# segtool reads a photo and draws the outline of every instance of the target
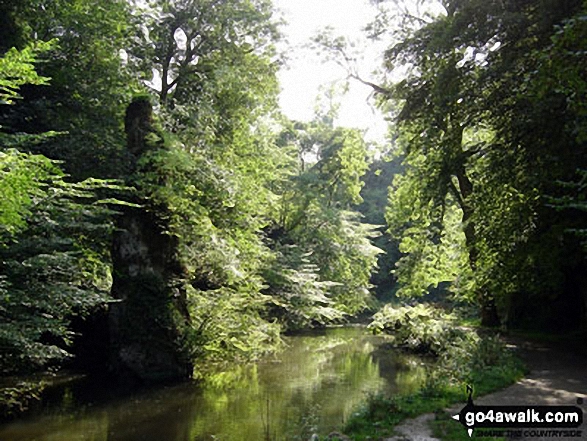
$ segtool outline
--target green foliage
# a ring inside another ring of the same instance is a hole
[[[45,85],[49,83],[49,78],[38,75],[33,64],[37,61],[37,54],[49,50],[52,46],[52,42],[37,42],[33,45],[20,50],[13,47],[0,58],[0,104],[13,104],[15,99],[21,98],[18,92],[19,88],[26,84]]]
[[[551,199],[552,205],[558,210],[566,212],[572,211],[587,212],[587,170],[581,169],[577,170],[578,180],[574,182],[567,182],[563,184],[569,193],[561,197]],[[587,227],[580,224],[570,228],[569,231],[582,239],[582,243],[587,247]]]
[[[306,254],[296,245],[282,245],[278,243],[274,246],[274,262],[264,273],[264,280],[269,286],[267,293],[272,297],[268,310],[268,316],[277,318],[288,329],[301,329],[319,325],[324,325],[338,321],[343,318],[344,314],[342,310],[336,308],[329,291],[336,283],[328,281],[321,281],[318,267],[310,262],[310,256]]]
[[[73,316],[85,316],[96,307],[108,300],[109,281],[108,250],[103,245],[111,227],[110,218],[111,212],[105,205],[97,203],[96,190],[108,188],[108,183],[94,180],[75,184],[65,182],[59,169],[45,158],[30,157],[20,154],[20,165],[30,162],[28,172],[34,172],[36,167],[43,164],[45,176],[37,175],[30,179],[31,186],[18,188],[17,199],[27,201],[21,208],[18,230],[13,230],[11,236],[4,239],[0,253],[2,261],[2,275],[0,287],[0,315],[2,319],[0,326],[0,369],[3,373],[21,370],[34,370],[69,356],[67,350],[71,343],[73,335],[67,325]]]
[[[24,350],[13,357],[20,366],[39,352],[38,365],[62,355],[69,339],[68,319],[106,301],[110,212],[95,202],[111,183],[84,178],[123,177],[138,190],[135,196],[169,225],[168,234],[177,239],[193,324],[183,342],[195,358],[219,360],[222,354],[250,359],[276,343],[277,322],[289,329],[333,323],[370,306],[371,275],[377,264],[382,205],[386,196],[375,169],[368,175],[369,150],[358,130],[332,127],[337,106],[322,111],[310,124],[279,120],[283,131],[275,135],[278,66],[274,44],[279,37],[269,1],[153,1],[139,5],[121,1],[29,0],[0,6],[4,24],[0,73],[0,95],[1,105],[0,202],[3,314],[11,320],[3,336],[13,347],[22,336]],[[386,70],[408,63],[403,79],[377,88],[381,104],[397,116],[397,150],[393,173],[380,164],[381,175],[391,187],[385,220],[398,245],[393,258],[379,264],[388,271],[395,263],[400,296],[416,297],[446,285],[456,298],[482,305],[494,299],[514,323],[556,300],[562,312],[583,304],[585,293],[572,287],[581,286],[585,252],[567,232],[585,234],[584,156],[585,126],[585,5],[577,0],[563,4],[469,0],[445,3],[445,13],[421,21],[408,19],[385,55]],[[141,89],[138,77],[154,90],[159,102],[156,126],[148,137],[148,151],[137,159],[124,149],[123,108]],[[422,311],[409,319],[385,309],[375,319],[382,330],[394,319],[407,334],[401,339],[421,351],[442,352],[449,338],[461,339],[438,317]],[[344,41],[323,36],[321,42],[337,52],[346,50]],[[384,36],[383,15],[370,31]],[[461,337],[468,351],[477,352],[479,344]],[[73,184],[61,174],[61,167],[73,177]],[[363,201],[364,220],[355,209]],[[364,180],[378,181],[367,190]]]
[[[0,418],[5,420],[23,413],[33,402],[40,400],[41,395],[46,385],[44,381],[20,381],[13,387],[6,387],[0,388]]]
[[[375,333],[387,333],[393,335],[396,343],[413,351],[437,356],[446,352],[451,345],[457,340],[464,338],[465,333],[457,328],[455,316],[444,313],[440,310],[430,305],[420,304],[413,306],[405,306],[397,307],[387,304],[373,316],[373,320],[369,325],[369,329]]]
[[[582,55],[587,39],[587,8],[585,3],[581,11],[555,28],[555,32],[552,38],[552,44],[547,50],[540,54],[542,69],[536,74],[536,81],[538,97],[545,97],[550,94],[549,85],[556,79],[557,92],[565,97],[568,111],[573,117],[566,120],[566,130],[574,137],[581,146],[587,139],[587,109],[585,105],[587,89],[587,79],[585,75],[585,64]],[[584,215],[576,213],[583,213],[587,212],[586,193],[587,173],[585,168],[581,168],[576,171],[576,178],[562,184],[565,194],[549,199],[553,206],[559,210],[564,210],[568,214],[582,219],[569,226],[569,230],[576,234],[584,240],[587,236],[587,230]]]
[[[259,356],[275,351],[281,344],[279,325],[264,318],[262,313],[266,306],[268,299],[258,294],[259,287],[252,284],[247,292],[243,286],[236,288],[221,288],[214,290],[201,291],[196,289],[188,292],[190,311],[194,319],[191,330],[187,330],[187,341],[191,346],[192,353],[201,368],[196,370],[196,377],[206,372],[206,361],[212,363],[256,360]]]
[[[0,153],[0,239],[3,243],[12,235],[27,225],[25,219],[30,213],[29,209],[33,202],[33,198],[42,193],[41,187],[42,183],[51,173],[55,173],[57,169],[47,158],[39,155],[27,155],[14,150],[8,150]]]
[[[153,79],[152,86],[162,105],[164,127],[176,133],[181,133],[184,140],[195,140],[194,147],[206,149],[218,165],[241,169],[245,166],[247,156],[257,152],[248,150],[255,146],[248,143],[246,134],[262,117],[275,108],[278,91],[274,44],[278,36],[270,2],[262,0],[228,2],[198,1],[150,1],[144,9],[136,9],[135,14],[150,29],[147,35],[140,26],[135,29],[135,44],[129,50],[129,62],[147,81]],[[245,151],[225,147],[237,144]]]
[[[21,37],[12,43],[17,49],[10,49],[8,53],[22,53],[30,55],[30,48],[36,49],[36,69],[39,78],[51,78],[50,83],[29,80],[21,92],[22,97],[12,106],[0,109],[0,124],[11,133],[39,134],[53,130],[62,133],[61,137],[45,139],[41,142],[21,144],[20,150],[43,154],[49,158],[63,160],[62,167],[76,179],[96,178],[118,178],[127,168],[127,159],[123,153],[124,135],[122,127],[124,105],[137,85],[121,57],[121,52],[129,46],[128,32],[131,19],[127,1],[114,1],[60,0],[49,2],[41,0],[23,0],[12,6],[2,5],[0,10],[17,28]]]
[[[377,271],[372,275],[371,282],[374,286],[375,294],[379,301],[390,301],[393,297],[397,288],[396,277],[391,273],[400,257],[399,241],[384,232],[387,228],[384,216],[388,202],[388,185],[401,170],[399,160],[389,158],[373,161],[364,177],[365,184],[361,191],[363,202],[355,208],[364,216],[363,222],[378,226],[378,230],[383,234],[370,240],[372,244],[384,252],[378,255]]]
[[[376,226],[361,222],[359,213],[350,209],[352,205],[360,202],[361,179],[368,167],[366,146],[359,132],[355,130],[331,127],[328,116],[308,124],[285,122],[279,141],[282,150],[291,158],[287,165],[292,172],[285,175],[278,188],[280,203],[276,224],[268,231],[276,257],[267,275],[269,291],[275,298],[273,312],[291,327],[300,327],[308,324],[323,325],[340,319],[346,315],[355,315],[370,304],[370,278],[380,251],[370,243],[370,238],[377,237]]]
[[[159,104],[154,124],[146,138],[147,150],[137,158],[122,158],[128,163],[126,182],[138,189],[134,197],[164,223],[177,245],[177,253],[182,269],[180,284],[187,294],[187,308],[192,321],[180,333],[185,352],[202,364],[208,361],[218,362],[227,359],[251,359],[278,346],[278,327],[263,314],[269,298],[262,293],[264,282],[261,275],[271,258],[271,252],[263,242],[262,229],[267,224],[276,199],[269,187],[278,179],[276,165],[281,159],[275,150],[273,136],[264,124],[276,104],[277,86],[272,44],[276,34],[269,3],[264,1],[218,3],[207,5],[194,1],[153,1],[142,5],[134,5],[131,26],[132,41],[126,40],[127,69],[134,71],[151,87],[156,87]],[[153,308],[153,315],[172,320],[160,306]],[[145,332],[138,320],[136,333]],[[156,80],[150,84],[154,71]]]
[[[569,286],[583,283],[575,275],[584,271],[584,253],[563,232],[584,230],[584,212],[571,208],[574,201],[582,201],[581,191],[565,194],[560,182],[578,182],[577,167],[585,169],[583,145],[585,70],[580,57],[585,45],[584,6],[582,1],[531,3],[468,0],[464,2],[443,2],[443,14],[402,21],[385,14],[371,28],[386,34],[381,24],[388,20],[391,44],[386,53],[385,66],[388,72],[407,64],[404,74],[388,76],[397,80],[375,90],[381,93],[381,101],[397,118],[398,156],[403,158],[404,174],[394,179],[386,218],[392,234],[400,240],[403,254],[396,272],[401,286],[400,293],[412,297],[422,295],[441,282],[447,282],[454,293],[479,305],[486,325],[491,321],[491,305],[496,302],[510,325],[538,318],[544,326],[549,312],[558,318],[549,326],[578,327],[586,318],[577,313],[571,322],[562,318],[584,303],[586,293],[573,290]],[[547,207],[553,201],[564,202],[572,211],[566,218]]]
[[[392,235],[400,240],[400,250],[404,255],[397,265],[396,275],[400,284],[399,295],[417,298],[443,282],[448,282],[453,292],[459,292],[469,299],[475,300],[483,309],[487,302],[484,285],[476,278],[479,254],[478,220],[474,217],[478,212],[473,190],[478,188],[472,179],[476,150],[486,142],[479,134],[484,131],[474,107],[478,98],[475,87],[479,74],[479,65],[467,62],[467,56],[459,45],[453,44],[454,33],[462,24],[450,14],[439,17],[421,27],[407,31],[404,40],[393,46],[386,52],[386,66],[390,71],[399,63],[411,63],[412,67],[401,80],[387,87],[386,97],[394,102],[399,109],[396,113],[398,136],[398,156],[403,158],[403,174],[395,177],[390,193],[390,202],[386,217]]]
[[[4,101],[14,101],[14,106],[0,108],[3,144],[30,153],[3,152],[2,196],[3,243],[8,257],[3,288],[12,322],[37,323],[7,328],[5,338],[13,343],[20,337],[33,346],[11,357],[14,370],[38,354],[37,367],[64,354],[71,336],[67,320],[107,300],[111,214],[93,204],[94,190],[111,184],[84,178],[120,177],[137,191],[126,196],[161,220],[177,245],[182,274],[177,283],[185,288],[191,324],[181,329],[180,343],[190,355],[203,361],[255,357],[278,344],[276,318],[288,328],[329,324],[366,307],[370,276],[378,251],[368,242],[374,228],[361,223],[350,207],[360,201],[361,179],[367,168],[367,148],[359,131],[318,123],[292,128],[293,141],[304,147],[281,146],[272,129],[278,91],[276,54],[273,45],[279,36],[269,0],[227,2],[153,1],[142,4],[114,1],[62,0],[51,2],[30,0],[0,7],[5,23],[15,33],[2,44],[8,51],[0,68]],[[139,155],[124,149],[123,108],[132,96],[146,98],[138,78],[156,93],[159,102],[153,124],[146,136],[146,150]],[[166,282],[144,279],[145,302],[154,302],[145,317],[135,316],[137,340],[153,338],[145,327],[154,320],[175,324],[174,314],[148,295],[148,286]],[[34,153],[64,161],[58,164],[80,183],[68,184],[55,164]],[[42,254],[32,253],[33,237],[44,238]],[[286,232],[280,239],[268,235],[274,226]],[[317,156],[311,167],[305,167],[308,156]],[[64,268],[68,265],[78,271],[68,275]],[[14,100],[19,86],[22,99]],[[25,304],[17,304],[17,292]],[[42,288],[41,279],[51,281]]]
[[[418,160],[405,165],[406,169],[403,175],[396,176],[390,189],[389,206],[386,212],[386,220],[393,235],[402,238],[398,249],[403,255],[396,264],[394,272],[400,285],[397,295],[402,297],[417,298],[429,292],[430,288],[436,288],[443,282],[451,282],[450,289],[455,293],[460,293],[462,297],[471,299],[472,287],[469,282],[472,276],[469,264],[466,243],[461,224],[462,212],[449,194],[439,207],[436,203],[423,195],[424,190],[420,187],[422,176],[426,174],[422,155]]]
[[[337,307],[347,314],[353,315],[366,308],[369,301],[370,276],[376,264],[376,258],[380,251],[371,244],[369,238],[377,235],[373,226],[359,222],[356,213],[338,210],[328,209],[312,204],[306,210],[308,218],[303,227],[293,232],[294,239],[310,253],[309,260],[318,267],[321,280],[334,282],[329,291]]]
[[[274,348],[279,343],[277,326],[263,319],[260,314],[269,299],[261,293],[263,282],[259,274],[269,254],[257,233],[260,224],[236,198],[231,187],[231,179],[225,170],[210,162],[202,152],[191,151],[175,137],[165,135],[163,139],[154,140],[153,144],[158,147],[147,151],[138,159],[136,172],[128,180],[137,188],[140,199],[146,201],[146,207],[165,219],[169,229],[167,233],[178,238],[178,254],[184,271],[182,283],[187,287],[188,307],[192,321],[184,336],[186,351],[201,362],[240,358],[250,359]]]
[[[0,282],[0,369],[1,373],[38,369],[68,356],[67,350],[73,336],[67,325],[72,317],[85,314],[108,299],[109,277],[106,242],[110,225],[111,211],[103,204],[97,204],[96,191],[117,187],[109,182],[93,180],[76,183],[67,182],[57,163],[43,156],[22,153],[15,149],[0,151],[0,254],[1,263]],[[48,50],[52,45],[39,43],[34,50],[30,47],[20,52],[13,48],[0,61],[0,76],[8,94],[4,96],[6,104],[18,96],[18,88],[28,83],[46,84],[47,79],[36,74],[33,66],[35,50]],[[17,145],[32,138],[24,134],[3,136],[4,144]]]
[[[428,371],[425,386],[415,394],[388,397],[380,395],[370,397],[366,402],[348,421],[345,428],[346,433],[359,440],[391,435],[393,427],[405,419],[425,413],[441,411],[452,404],[464,401],[466,396],[466,385],[472,385],[475,395],[482,395],[502,388],[521,378],[524,372],[521,362],[509,351],[497,336],[480,336],[473,330],[460,329],[456,327],[455,317],[430,306],[420,304],[413,307],[393,308],[389,305],[376,315],[370,328],[379,332],[388,332],[395,336],[397,343],[402,344],[411,350],[422,351],[436,355],[436,361]]]
[[[437,356],[439,360],[427,379],[427,387],[433,391],[464,383],[474,385],[480,395],[522,374],[522,366],[497,336],[480,336],[473,330],[458,327],[456,317],[430,305],[418,304],[414,306],[395,307],[387,305],[375,315],[369,327],[373,332],[384,332],[393,335],[397,344],[410,350]]]
[[[493,282],[491,289],[503,293],[502,301],[507,307],[511,324],[527,325],[531,322],[535,327],[564,330],[580,328],[585,322],[585,315],[578,312],[579,305],[584,303],[586,292],[575,288],[584,284],[576,275],[584,272],[585,255],[574,237],[567,231],[582,228],[587,220],[579,209],[560,213],[550,207],[552,199],[562,198],[567,189],[558,182],[578,182],[577,168],[586,168],[581,129],[584,119],[582,106],[574,99],[584,93],[586,78],[575,53],[585,47],[585,28],[580,17],[585,16],[585,4],[579,0],[564,4],[542,5],[534,11],[524,9],[520,11],[528,22],[523,29],[517,29],[523,23],[515,23],[512,28],[526,36],[513,45],[495,53],[492,70],[496,79],[496,88],[509,90],[510,94],[504,101],[497,91],[489,102],[492,121],[502,147],[487,158],[488,184],[479,201],[493,212],[485,220],[482,233],[487,245],[485,280]],[[571,199],[581,201],[581,192],[573,191]]]

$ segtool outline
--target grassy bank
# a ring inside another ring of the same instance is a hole
[[[389,397],[383,396],[370,396],[361,408],[356,411],[346,423],[344,433],[356,440],[371,440],[392,435],[395,426],[403,420],[425,413],[438,413],[433,425],[436,436],[448,440],[469,439],[461,424],[450,419],[442,410],[455,403],[466,403],[466,384],[474,388],[473,398],[501,389],[523,377],[524,369],[521,361],[508,350],[497,335],[481,335],[473,328],[460,327],[457,317],[429,306],[419,305],[414,307],[393,308],[389,306],[376,314],[370,328],[373,332],[385,332],[393,336],[396,345],[410,351],[433,356],[437,359],[428,373],[425,385],[415,394]]]

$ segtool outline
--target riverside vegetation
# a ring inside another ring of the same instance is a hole
[[[376,1],[380,14],[365,29],[367,37],[388,42],[380,77],[361,78],[354,44],[325,30],[314,38],[315,50],[347,69],[348,78],[373,87],[375,101],[390,119],[389,140],[383,147],[368,144],[359,129],[337,127],[336,93],[321,97],[312,122],[290,121],[279,112],[277,71],[285,61],[277,49],[281,30],[270,0],[152,0],[144,3],[119,0],[24,0],[0,3],[0,374],[4,377],[70,367],[140,382],[201,378],[211,365],[251,361],[278,349],[282,332],[342,323],[366,312],[375,313],[370,329],[394,334],[397,344],[436,358],[438,367],[420,393],[410,397],[374,397],[346,427],[358,437],[367,436],[369,424],[388,428],[401,416],[435,409],[463,396],[462,383],[471,382],[479,394],[515,380],[522,370],[496,339],[459,326],[458,320],[429,306],[391,308],[383,303],[431,301],[447,309],[474,311],[481,326],[584,333],[587,328],[587,154],[587,68],[584,55],[587,45],[587,3],[582,0],[505,0]],[[1,404],[3,416],[19,412],[40,391],[26,386],[3,388]],[[124,278],[136,277],[135,292],[125,288]],[[120,241],[127,233],[137,240]]]
[[[452,424],[446,420],[442,411],[450,405],[464,400],[466,384],[474,388],[475,396],[486,394],[509,385],[522,377],[524,373],[524,368],[521,362],[496,335],[480,335],[475,329],[459,326],[459,318],[429,305],[420,304],[416,306],[394,307],[387,305],[375,315],[369,327],[374,333],[385,332],[394,335],[394,344],[407,350],[429,356],[434,359],[427,374],[425,384],[417,393],[392,397],[374,396],[347,421],[345,431],[356,439],[372,439],[391,434],[394,426],[403,420],[424,413],[439,412],[435,427],[441,439],[453,439],[444,435]],[[466,434],[459,426],[459,430]]]

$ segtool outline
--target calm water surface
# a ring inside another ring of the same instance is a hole
[[[413,391],[419,387],[424,378],[424,367],[418,358],[394,351],[386,347],[384,337],[369,336],[363,328],[338,328],[318,333],[304,334],[286,338],[288,348],[279,354],[254,365],[236,366],[232,370],[215,375],[206,385],[187,384],[140,392],[122,397],[106,387],[80,382],[55,390],[47,397],[43,410],[39,413],[0,427],[0,441],[198,441],[209,440],[226,441],[307,440],[314,431],[325,434],[340,427],[368,394],[378,392],[392,393]]]

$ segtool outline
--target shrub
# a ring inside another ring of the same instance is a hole
[[[466,338],[466,333],[457,327],[455,316],[429,305],[421,304],[414,306],[407,306],[395,307],[388,304],[382,310],[375,314],[369,328],[374,333],[387,333],[393,335],[396,344],[415,352],[437,356],[445,351],[452,344],[459,340]]]

